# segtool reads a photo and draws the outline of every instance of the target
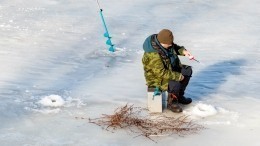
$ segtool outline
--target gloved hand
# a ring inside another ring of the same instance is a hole
[[[154,91],[154,95],[152,96],[156,96],[161,94],[161,89],[160,91],[159,87],[156,87]]]
[[[193,56],[189,51],[185,50],[183,50],[183,52],[184,56],[188,57]]]
[[[199,63],[201,63],[196,59],[195,58],[189,51],[185,50],[184,49],[183,54],[191,60],[193,60]]]

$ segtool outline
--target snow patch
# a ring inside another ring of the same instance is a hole
[[[189,108],[184,111],[184,114],[192,116],[197,117],[203,118],[216,115],[221,115],[219,114],[226,115],[230,115],[228,116],[234,120],[238,119],[238,113],[227,110],[221,107],[217,107],[209,104],[199,103],[197,104],[196,105]]]
[[[221,107],[217,107],[209,104],[202,103],[200,102],[189,108],[183,111],[183,113],[193,119],[199,120],[199,123],[206,125],[229,125],[238,123],[239,115],[237,112],[230,111],[225,109]],[[214,115],[214,118],[210,118],[208,117],[213,117]]]
[[[200,117],[206,117],[216,115],[218,113],[217,108],[211,105],[200,103],[199,103],[190,109],[187,110],[189,111],[184,111],[184,113],[190,115]]]
[[[59,108],[56,108],[52,109],[40,109],[42,110],[37,109],[33,109],[33,111],[38,112],[44,114],[56,114],[60,112],[62,110]]]
[[[127,54],[126,48],[122,48],[116,47],[114,48],[115,50],[115,52],[112,52],[108,51],[108,49],[97,50],[94,52],[95,53],[90,56],[92,57],[103,57],[101,56],[105,57],[110,56],[114,57],[116,56],[125,57]]]
[[[206,122],[202,122],[201,124],[208,125],[231,125],[231,121],[204,121]]]
[[[46,114],[56,114],[62,111],[67,108],[75,107],[77,108],[81,108],[86,105],[81,99],[77,98],[68,97],[64,95],[64,97],[63,97],[59,95],[54,95],[54,94],[52,95],[44,96],[35,102],[35,101],[26,103],[29,105],[24,107],[25,110],[39,113]],[[15,101],[17,102],[21,102],[23,101],[17,100]],[[38,97],[32,97],[32,99],[33,99]]]
[[[41,105],[48,107],[60,107],[64,105],[65,103],[64,99],[60,96],[58,95],[49,95],[51,96],[46,96],[42,98],[39,102]]]

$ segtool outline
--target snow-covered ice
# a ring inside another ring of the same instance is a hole
[[[100,1],[112,40],[116,45],[116,53],[108,52],[103,35],[104,31],[95,0],[80,0],[76,1],[64,0],[28,0],[24,1],[16,0],[6,0],[0,2],[0,121],[0,146],[33,145],[69,145],[73,146],[112,145],[142,145],[223,146],[259,146],[260,124],[260,100],[259,96],[260,82],[260,58],[260,26],[260,0],[220,0],[216,1],[210,0],[144,0]],[[123,130],[112,133],[88,122],[87,118],[94,118],[99,117],[103,114],[110,114],[118,107],[128,103],[137,106],[146,107],[146,89],[141,60],[143,52],[142,43],[148,35],[159,32],[163,28],[173,29],[176,44],[185,46],[201,63],[194,62],[182,57],[182,62],[193,66],[193,76],[185,94],[193,99],[193,104],[184,107],[184,114],[193,120],[205,126],[206,129],[196,134],[181,137],[177,135],[156,138],[157,144],[146,138],[132,134]]]

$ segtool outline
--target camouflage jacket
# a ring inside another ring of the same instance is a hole
[[[178,57],[178,55],[185,55],[182,53],[185,48],[177,45],[173,44],[171,48],[167,49],[163,48],[160,44],[157,39],[157,34],[153,34],[146,39],[143,45],[144,53],[142,60],[144,70],[144,74],[146,81],[147,86],[150,87],[158,87],[163,91],[167,91],[168,86],[168,82],[171,80],[180,81],[181,77],[181,66],[182,66]]]

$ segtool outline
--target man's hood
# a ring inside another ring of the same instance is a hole
[[[143,50],[146,52],[158,52],[152,47],[151,40],[152,36],[155,35],[154,33],[153,35],[151,35],[148,37],[146,39],[143,44]]]

